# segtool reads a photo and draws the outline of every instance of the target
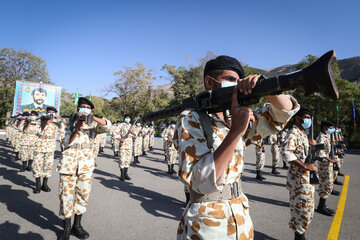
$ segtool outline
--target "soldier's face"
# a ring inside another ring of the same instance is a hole
[[[41,105],[43,104],[46,98],[46,93],[44,92],[35,91],[33,97],[33,99],[36,104]]]
[[[235,82],[239,79],[239,76],[237,72],[230,70],[223,70],[222,74],[221,74],[215,79],[209,76],[206,76],[205,81],[205,86],[207,90],[212,90],[216,89],[221,88],[221,83],[222,81]]]

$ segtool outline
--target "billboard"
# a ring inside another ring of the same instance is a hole
[[[46,108],[49,106],[55,107],[60,113],[61,91],[62,87],[54,85],[45,84],[37,82],[16,81],[16,85],[14,101],[13,116],[23,112],[29,112],[33,110],[37,111],[40,113],[46,113]]]

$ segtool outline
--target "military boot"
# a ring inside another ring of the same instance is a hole
[[[334,184],[339,185],[343,185],[343,183],[342,182],[337,180],[337,177],[334,182]]]
[[[25,170],[29,171],[32,171],[32,166],[33,160],[29,160],[28,163],[27,169]]]
[[[339,169],[338,174],[338,176],[343,176],[345,175],[341,173]]]
[[[124,168],[124,176],[126,180],[131,180],[131,179],[128,174],[128,168]]]
[[[334,189],[333,189],[331,193],[331,195],[334,195],[339,196],[340,194],[340,192],[339,192]]]
[[[71,234],[75,236],[80,239],[85,239],[89,238],[89,233],[83,229],[83,227],[81,225],[81,221],[82,215],[77,215],[75,214],[74,222],[73,226],[71,230]]]
[[[288,169],[288,167],[285,161],[283,161],[283,169]]]
[[[70,239],[71,229],[71,218],[66,218],[68,219],[63,220],[63,226],[64,230],[62,234],[58,239],[59,240],[68,240]]]
[[[19,153],[20,152],[15,152],[15,161],[20,160]]]
[[[189,192],[185,192],[186,199],[185,206],[187,205],[190,200],[190,193]]]
[[[22,165],[20,169],[20,172],[24,172],[27,168],[27,165],[28,161],[22,161]]]
[[[145,151],[144,150],[142,155],[145,156],[147,155]]]
[[[100,153],[104,152],[103,147],[100,147],[99,151]]]
[[[153,149],[152,145],[151,147],[150,145],[149,150],[152,151]]]
[[[125,181],[124,172],[124,168],[121,168],[120,170],[121,174],[120,179],[121,181]]]
[[[135,162],[138,163],[140,163],[139,158],[139,156],[136,156]]]
[[[318,206],[316,210],[316,212],[317,212],[324,215],[329,216],[333,216],[334,214],[333,212],[329,211],[326,207],[326,199],[320,198]]]
[[[302,234],[295,232],[295,240],[306,240],[305,235],[305,233]]]
[[[171,172],[173,173],[177,173],[174,169],[174,164],[171,164]]]
[[[46,177],[43,178],[43,183],[41,189],[42,190],[46,192],[50,192],[51,190],[48,186],[47,184],[48,178]]]
[[[41,179],[42,178],[38,177],[36,179],[35,177],[36,183],[36,187],[33,192],[36,194],[40,193],[42,187],[41,186]]]
[[[171,165],[167,165],[168,167],[168,172],[166,173],[171,174],[172,174],[171,167]]]
[[[257,170],[256,173],[257,171],[256,178],[256,179],[262,181],[266,179],[266,178],[263,177],[262,174],[261,170]]]
[[[278,175],[280,174],[281,173],[276,170],[276,167],[272,167],[272,172],[270,173],[277,175]]]

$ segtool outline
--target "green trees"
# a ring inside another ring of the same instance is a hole
[[[25,50],[15,50],[12,48],[2,48],[0,51],[0,125],[3,125],[6,119],[10,117],[13,106],[13,100],[15,91],[16,81],[21,80],[32,81],[36,82],[51,83],[49,79],[49,75],[47,71],[47,67],[45,61],[39,57],[34,55],[30,52]]]

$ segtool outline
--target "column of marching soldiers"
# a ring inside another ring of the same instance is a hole
[[[59,239],[68,239],[70,233],[81,239],[89,238],[89,234],[81,227],[81,216],[86,210],[90,191],[92,172],[96,165],[95,160],[99,153],[104,152],[108,132],[110,133],[112,148],[114,152],[114,156],[119,157],[120,175],[120,181],[130,180],[128,169],[131,163],[135,165],[140,163],[139,156],[153,150],[155,131],[154,124],[146,124],[142,126],[137,120],[133,123],[130,115],[124,115],[124,122],[118,121],[111,124],[107,119],[97,116],[90,118],[79,119],[79,115],[75,114],[66,118],[57,115],[57,110],[52,107],[48,107],[45,115],[41,115],[35,111],[23,113],[13,117],[6,122],[6,141],[10,143],[14,150],[16,160],[21,160],[22,164],[19,172],[32,171],[36,182],[35,194],[51,191],[47,183],[51,175],[57,136],[60,140],[60,145],[62,153],[62,159],[57,168],[60,174],[60,217],[64,222],[64,233]],[[326,147],[317,152],[318,160],[324,159],[318,163],[319,185],[317,191],[320,197],[316,212],[329,216],[333,216],[335,211],[326,207],[326,200],[331,194],[336,195],[341,194],[333,188],[334,184],[342,185],[336,176],[343,176],[340,172],[340,168],[343,163],[345,145],[341,130],[338,126],[328,121],[321,121],[321,131],[316,139],[317,143],[322,143]],[[178,155],[173,143],[176,122],[172,121],[171,124],[167,123],[161,134],[169,174],[177,173],[174,168]],[[271,174],[276,175],[280,174],[277,170],[282,155],[281,150],[290,130],[286,128],[279,133],[269,136],[267,140],[271,143],[272,163]],[[262,174],[265,163],[265,155],[264,140],[260,139],[255,143],[256,165],[256,179],[260,181],[266,180]],[[77,111],[88,117],[94,107],[91,101],[80,97]],[[186,202],[190,201],[189,190],[185,188]],[[74,223],[71,229],[71,215],[75,215]],[[283,159],[283,168],[288,169],[287,163]],[[88,159],[94,159],[93,164],[88,164]],[[292,195],[292,188],[287,186]],[[77,163],[73,160],[77,157]],[[78,127],[77,121],[82,128]],[[89,138],[84,138],[86,134]]]

